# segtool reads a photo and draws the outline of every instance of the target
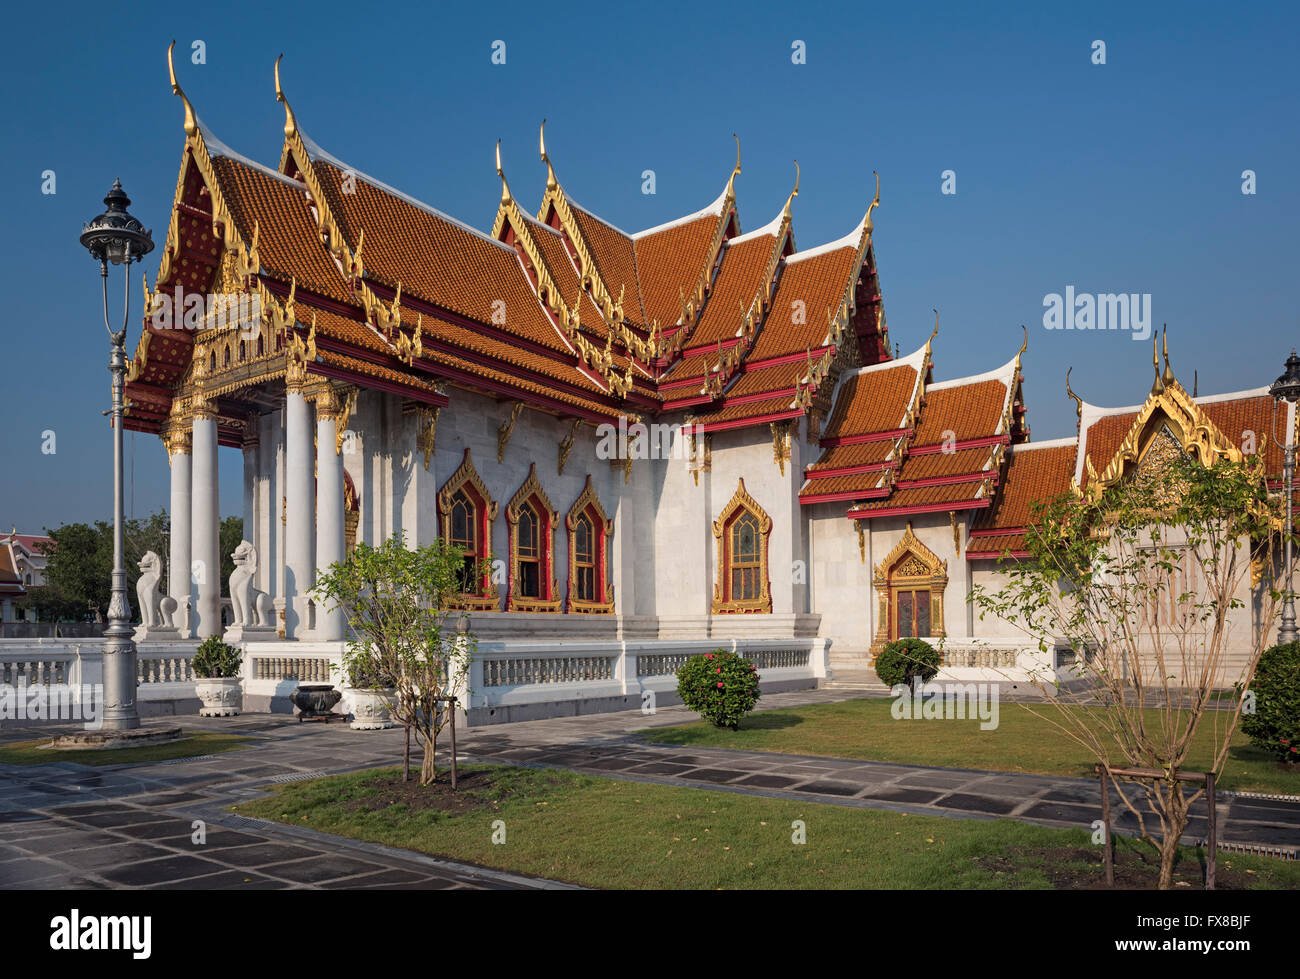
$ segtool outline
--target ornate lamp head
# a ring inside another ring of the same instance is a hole
[[[1270,395],[1276,400],[1294,403],[1300,400],[1300,358],[1293,349],[1285,364],[1285,372],[1269,388]]]
[[[130,201],[118,179],[103,200],[108,209],[85,226],[80,238],[81,243],[96,261],[108,261],[115,265],[136,260],[149,253],[154,247],[150,231],[144,229],[142,224],[127,212]]]

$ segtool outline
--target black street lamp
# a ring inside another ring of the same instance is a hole
[[[136,729],[141,724],[136,706],[137,670],[123,556],[123,398],[126,368],[125,341],[129,316],[129,266],[154,248],[151,233],[126,211],[130,201],[117,179],[103,201],[108,209],[84,227],[80,240],[100,266],[103,288],[103,310],[105,326],[111,340],[110,369],[112,377],[112,421],[114,444],[114,559],[110,605],[103,652],[104,697],[103,728],[111,730]],[[116,331],[110,326],[108,308],[108,264],[124,265],[124,309],[122,327]]]
[[[1284,443],[1284,464],[1283,471],[1286,499],[1285,552],[1286,585],[1281,624],[1278,636],[1279,643],[1291,643],[1297,640],[1296,613],[1292,586],[1293,542],[1293,486],[1296,450],[1295,433],[1292,425],[1288,424]],[[1285,364],[1285,372],[1269,388],[1270,395],[1276,400],[1293,406],[1300,398],[1300,358],[1293,349]],[[1273,419],[1274,437],[1276,441],[1276,418]]]

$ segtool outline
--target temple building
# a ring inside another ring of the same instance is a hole
[[[740,153],[712,203],[671,223],[627,234],[572,199],[540,134],[545,180],[535,212],[516,197],[497,149],[500,205],[483,232],[352,168],[308,139],[281,88],[277,62],[276,93],[286,117],[277,166],[241,157],[206,130],[172,74],[184,111],[184,141],[169,228],[128,378],[128,429],[159,434],[171,459],[171,567],[194,571],[174,576],[152,634],[203,637],[220,632],[218,446],[242,450],[245,548],[237,559],[236,623],[228,637],[286,655],[345,639],[342,614],[316,606],[309,595],[316,574],[360,541],[376,544],[399,532],[413,545],[444,537],[493,573],[466,576],[459,600],[479,637],[519,645],[563,641],[576,662],[620,643],[639,642],[638,670],[629,678],[608,664],[568,666],[570,680],[635,686],[638,677],[668,676],[682,650],[702,642],[768,641],[765,668],[823,679],[828,648],[836,663],[864,665],[892,637],[945,637],[945,661],[958,669],[1015,666],[1028,644],[1002,624],[980,622],[965,599],[973,582],[996,580],[998,557],[1022,554],[1030,501],[1123,476],[1156,439],[1239,458],[1244,431],[1268,432],[1273,403],[1264,389],[1214,397],[1189,396],[1167,367],[1144,405],[1108,410],[1079,401],[1078,437],[1033,444],[1021,389],[1028,336],[1009,330],[1003,353],[969,377],[935,379],[931,364],[937,331],[909,353],[897,356],[886,326],[873,237],[877,193],[837,241],[797,247],[792,217],[799,186],[744,232],[737,199]],[[1268,471],[1278,479],[1281,453],[1269,444]],[[489,665],[485,686],[510,687]]]
[[[15,526],[9,533],[0,537],[0,623],[25,621],[34,622],[37,618],[34,611],[21,606],[21,601],[28,595],[28,590],[45,584],[44,573],[48,557],[45,549],[54,543],[49,537],[41,535],[20,534]]]

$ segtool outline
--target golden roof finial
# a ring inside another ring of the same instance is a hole
[[[1016,358],[1017,362],[1023,354],[1027,352],[1028,334],[1027,327],[1022,323],[1022,329],[1024,332],[1024,336],[1022,344],[1017,352]]]
[[[1166,385],[1173,382],[1175,378],[1169,361],[1167,343],[1167,324],[1163,324],[1161,333],[1162,335],[1162,349],[1164,366],[1164,370],[1162,380]]]
[[[541,160],[547,165],[547,190],[552,191],[558,188],[558,182],[555,176],[552,164],[546,150],[544,136],[544,130],[547,119],[543,119],[539,133],[539,145]]]
[[[1067,396],[1076,402],[1076,416],[1081,424],[1083,405],[1082,399],[1076,393],[1072,391],[1069,380],[1072,367],[1067,369],[1066,380],[1066,390]]]
[[[880,186],[879,175],[877,171],[872,170],[875,177],[876,185],[875,194],[872,201],[869,205],[864,220],[865,231],[869,236],[874,228],[871,216],[872,210],[880,204]]]
[[[277,101],[284,104],[286,115],[284,130],[286,137],[291,137],[298,132],[296,118],[281,87],[279,67],[283,54],[280,54],[276,59],[274,72]]]
[[[171,87],[174,95],[179,96],[182,101],[185,110],[184,129],[188,136],[194,136],[198,131],[197,118],[192,106],[179,84],[174,69],[172,52],[176,43],[174,39],[169,46],[167,56]]]
[[[512,199],[503,170],[500,149],[500,140],[498,140],[496,146],[496,171],[502,182],[502,188],[501,203],[506,204],[511,203]]]
[[[733,133],[733,139],[735,140],[737,153],[735,165],[726,185],[726,196],[733,199],[735,195],[734,188],[734,181],[737,176],[741,174],[741,163],[740,142],[737,134]]]
[[[1164,385],[1161,375],[1159,363],[1159,335],[1153,336],[1153,367],[1155,378],[1151,392],[1152,395],[1163,393]]]
[[[926,345],[928,349],[938,332],[939,314],[937,309],[932,309],[935,315],[935,324]]]
[[[791,208],[793,199],[797,197],[799,193],[800,171],[799,165],[796,158],[795,162],[796,170],[796,178],[794,186],[785,204],[783,212],[783,219],[787,221],[791,218]]]

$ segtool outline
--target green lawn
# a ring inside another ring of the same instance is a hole
[[[88,765],[140,764],[219,753],[244,748],[252,738],[247,736],[196,732],[188,732],[181,740],[129,748],[55,750],[44,747],[50,743],[49,738],[20,742],[0,743],[0,764],[23,765],[48,764],[58,762],[73,762]]]
[[[705,721],[641,732],[650,742],[806,754],[947,767],[1080,776],[1090,775],[1095,761],[1086,750],[1058,730],[1048,718],[1058,723],[1050,705],[1001,703],[997,729],[981,730],[979,720],[895,720],[891,715],[891,699],[858,699],[841,702],[759,712],[745,717],[738,732],[717,728]],[[1238,731],[1234,735],[1219,786],[1226,790],[1300,794],[1300,773],[1281,770],[1275,760],[1255,747]],[[1186,771],[1203,771],[1211,759],[1211,717],[1204,722]],[[1157,711],[1146,712],[1154,723]]]
[[[445,786],[422,789],[394,784],[399,769],[373,770],[278,786],[273,796],[233,807],[236,812],[482,865],[604,888],[736,889],[741,888],[920,888],[975,889],[1093,886],[1101,881],[1101,853],[1084,831],[1046,829],[1008,820],[988,821],[946,819],[593,777],[557,770],[474,765],[461,768],[468,779],[453,803]],[[1242,887],[1299,888],[1300,864],[1266,859],[1220,856],[1220,881]],[[1120,840],[1120,862],[1146,886],[1153,886],[1156,872],[1146,847]],[[1201,869],[1195,852],[1188,850],[1180,866],[1185,887],[1199,888]],[[796,819],[806,824],[806,844],[791,842]],[[497,820],[505,824],[505,843],[491,842]],[[429,797],[457,811],[423,805]]]

